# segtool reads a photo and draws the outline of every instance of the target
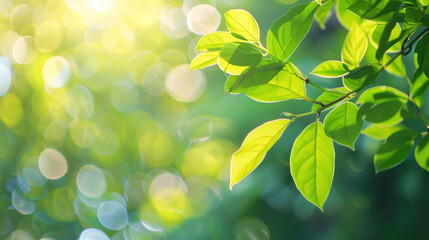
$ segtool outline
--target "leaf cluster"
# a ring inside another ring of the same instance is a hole
[[[417,162],[424,170],[429,171],[429,139],[428,130],[429,122],[420,110],[424,107],[424,95],[429,83],[429,13],[427,0],[409,0],[405,1],[387,0],[319,0],[296,5],[275,21],[268,31],[266,48],[261,43],[259,26],[253,16],[245,10],[230,10],[225,15],[228,32],[214,32],[202,37],[195,48],[199,53],[191,62],[191,69],[198,69],[217,64],[221,70],[229,75],[225,85],[225,92],[233,94],[244,94],[257,101],[269,103],[294,99],[312,102],[310,111],[301,114],[283,113],[283,118],[264,123],[249,133],[240,148],[232,155],[230,186],[231,188],[251,173],[262,161],[266,153],[277,141],[290,124],[303,116],[316,115],[316,121],[308,125],[295,140],[291,151],[290,162],[290,171],[296,186],[305,198],[322,210],[331,188],[335,166],[335,153],[334,142],[354,150],[354,144],[360,133],[383,141],[374,158],[374,168],[377,173],[396,166],[403,162],[414,148],[414,155]],[[309,31],[314,20],[323,30],[333,11],[348,33],[344,40],[339,59],[327,60],[314,67],[310,74],[343,82],[342,87],[330,89],[321,86],[306,76],[289,60]],[[403,92],[391,86],[375,85],[380,74],[384,70],[405,80],[409,85],[410,92]],[[414,64],[416,69],[410,81],[401,56],[411,53],[414,44]],[[322,93],[315,99],[309,98],[306,93],[309,86],[319,89]],[[401,123],[408,119],[415,119],[421,125],[412,129]],[[329,112],[325,118],[320,118],[323,111]],[[369,126],[362,130],[364,125]]]

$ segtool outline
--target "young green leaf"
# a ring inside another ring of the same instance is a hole
[[[348,10],[351,4],[352,4],[356,1],[354,0],[337,0],[336,3],[336,14],[339,21],[346,29],[350,29],[354,24],[361,25],[359,24],[363,21],[362,20],[359,16]]]
[[[259,31],[259,27],[255,19],[250,13],[246,11],[241,9],[231,10],[225,13],[225,17],[226,23],[228,28],[231,33],[237,34],[250,41],[256,42],[260,42]]]
[[[424,93],[425,93],[429,86],[429,77],[426,76],[423,72],[421,68],[418,68],[414,74],[413,81],[411,85],[410,90],[412,96],[415,101],[416,105],[420,108],[421,108],[425,100],[425,96]]]
[[[388,137],[387,140],[380,147],[375,155],[374,159],[374,163],[375,167],[377,173],[394,167],[398,165],[404,161],[408,155],[412,148],[414,143],[414,138],[418,135],[414,132],[409,130],[401,130]]]
[[[217,59],[219,55],[219,51],[209,51],[207,52],[203,52],[194,57],[194,58],[190,64],[190,70],[199,69],[200,69],[213,65],[217,63]]]
[[[360,110],[360,114],[365,115],[365,120],[370,121],[368,122],[386,125],[392,125],[400,123],[403,119],[401,115],[401,109],[405,103],[398,101],[391,101],[389,102],[383,102],[379,104],[370,104],[366,103],[361,106]]]
[[[376,48],[379,49],[383,34],[386,31],[386,34],[389,33],[391,34],[388,36],[387,42],[384,42],[382,47],[384,48],[384,51],[391,53],[400,51],[402,46],[402,43],[400,42],[402,30],[399,24],[392,25],[391,24],[387,30],[386,30],[387,24],[377,24],[373,22],[369,21],[366,21],[365,23],[369,36],[370,43]],[[387,49],[385,48],[387,45]],[[383,40],[386,41],[386,39]]]
[[[342,50],[341,54],[341,58],[344,63],[350,68],[348,69],[354,69],[359,66],[359,64],[365,55],[366,51],[368,47],[368,41],[366,33],[357,25],[353,25],[346,37]]]
[[[385,68],[387,72],[388,72],[399,77],[406,78],[407,78],[407,75],[404,63],[403,62],[402,56],[399,56]],[[383,58],[383,64],[385,64],[389,62],[392,58],[387,54],[385,54]]]
[[[399,131],[402,130],[407,129],[401,125],[393,125],[389,126],[377,124],[373,124],[363,130],[362,133],[374,139],[380,140],[384,140],[386,139],[394,133]]]
[[[262,60],[262,55],[260,51],[254,45],[247,43],[227,43],[221,50],[218,59],[218,64],[221,69],[225,72],[232,75],[238,75],[240,74],[250,67],[258,65]]]
[[[419,142],[416,148],[415,149],[415,155],[414,153],[417,162],[421,167],[427,171],[429,171],[429,135],[425,135]]]
[[[323,206],[329,194],[332,183],[334,172],[334,165],[335,153],[332,139],[326,135],[323,124],[319,122],[315,122],[306,127],[294,142],[292,149],[290,163],[291,174],[298,189],[306,199],[318,207],[323,211]]]
[[[247,176],[261,163],[266,153],[278,140],[292,120],[284,119],[279,119],[267,122],[253,130],[248,134],[240,148],[233,155],[231,160],[230,177],[230,190],[236,184],[243,180]]]
[[[353,3],[348,9],[365,19],[369,19],[373,21],[379,22],[381,23],[389,21],[394,15],[395,11],[401,6],[401,1],[383,0],[360,0]]]
[[[350,148],[354,151],[354,143],[359,135],[363,125],[362,115],[361,117],[358,113],[359,108],[354,104],[350,102],[345,102],[334,109],[327,115],[324,121],[325,128],[327,135],[339,143]]]
[[[332,91],[327,91],[322,93],[322,94],[315,100],[324,104],[327,104],[342,97],[348,93],[349,93],[349,90],[343,87],[339,87],[341,88],[329,89]],[[311,110],[312,111],[316,111],[321,108],[321,105],[317,104],[313,104]],[[331,106],[335,106],[339,104],[340,102],[338,103]]]
[[[198,42],[195,49],[198,51],[218,50],[224,46],[228,43],[237,42],[245,42],[245,41],[235,37],[230,33],[228,32],[213,32],[202,37]]]
[[[351,71],[348,75],[343,77],[343,85],[347,88],[351,90],[359,90],[375,82],[379,74],[379,71],[377,67],[373,65],[365,65],[367,66],[363,66]]]
[[[429,4],[429,0],[419,0],[419,3],[423,5],[424,6],[428,6]]]
[[[334,0],[329,0],[325,2],[324,2],[316,11],[314,18],[318,23],[321,29],[326,29],[326,24],[332,14],[332,8],[334,4]]]
[[[306,93],[305,82],[299,70],[291,63],[284,64],[280,63],[274,63],[249,70],[249,71],[241,75],[235,82],[232,88],[230,88],[230,92],[237,93],[244,93],[251,98],[257,101],[266,102],[275,102],[293,99],[302,99],[306,98]]]
[[[319,5],[319,4],[313,1],[292,7],[287,13],[275,21],[268,32],[267,39],[267,43],[268,51],[279,60],[286,61],[296,49],[300,43],[307,34],[310,29],[314,15]]]
[[[323,62],[316,67],[316,68],[310,73],[321,77],[330,78],[334,78],[341,77],[346,75],[350,72],[349,71],[346,65],[340,61],[330,60],[331,61],[327,61]]]

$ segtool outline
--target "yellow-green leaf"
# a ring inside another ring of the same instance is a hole
[[[380,140],[384,140],[386,139],[394,133],[404,129],[406,128],[401,125],[395,125],[389,126],[377,124],[373,124],[363,130],[362,133],[374,139]]]
[[[316,67],[316,68],[310,73],[321,77],[330,78],[335,78],[344,76],[348,74],[349,72],[347,66],[343,63],[339,61],[334,60],[331,60],[323,62]]]
[[[227,32],[213,32],[202,37],[198,42],[195,49],[198,51],[203,51],[214,50],[212,49],[218,50],[224,46],[228,43],[237,42],[243,42],[245,41],[233,36],[231,33]]]
[[[194,58],[190,64],[190,69],[192,70],[196,69],[200,69],[213,65],[217,63],[217,59],[219,55],[219,51],[210,51],[206,52],[203,52],[194,57]]]
[[[335,153],[332,139],[326,135],[323,124],[319,122],[315,122],[306,127],[294,142],[291,153],[290,168],[293,179],[298,189],[305,198],[323,211],[323,206],[329,194],[333,179],[334,171],[334,165]]]
[[[237,34],[250,41],[256,42],[260,41],[259,27],[256,21],[252,15],[248,12],[244,10],[240,9],[232,10],[225,13],[225,17],[226,23],[228,28],[231,33]]]
[[[351,69],[354,69],[359,66],[359,64],[364,56],[368,47],[368,40],[366,34],[358,25],[354,24],[347,35],[342,49],[341,56],[342,61]]]
[[[247,43],[227,43],[221,50],[218,59],[218,64],[221,69],[225,72],[232,75],[238,75],[240,74],[250,67],[258,65],[262,60],[262,55],[260,51],[253,44]]]
[[[253,130],[248,134],[240,148],[233,155],[231,160],[230,177],[230,188],[241,181],[253,171],[262,161],[267,152],[278,140],[287,127],[291,122],[291,120],[285,119],[279,119],[267,122]]]

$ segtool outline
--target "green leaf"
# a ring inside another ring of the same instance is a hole
[[[243,180],[247,176],[261,163],[266,153],[278,140],[292,120],[284,119],[279,119],[277,120],[269,121],[251,131],[246,137],[242,145],[233,155],[231,160],[230,185],[230,190],[236,184]]]
[[[428,77],[429,77],[429,35],[427,32],[419,41],[417,45],[416,46],[415,53],[417,57],[417,66],[422,69],[423,73]]]
[[[367,31],[370,37],[369,38],[370,42],[374,47],[378,49],[379,48],[379,44],[381,41],[382,36],[386,26],[386,24],[377,24],[373,22],[369,21],[367,21],[363,24],[362,28],[363,26]],[[395,39],[401,39],[401,34],[402,30],[399,24],[396,24],[391,30],[388,42],[392,43]],[[398,52],[401,50],[402,44],[400,41],[397,41],[386,50],[390,53],[394,52]]]
[[[348,93],[349,93],[349,90],[343,87],[339,87],[341,88],[330,89],[330,91],[323,92],[316,100],[316,101],[321,102],[324,104],[327,104],[342,97]],[[312,112],[316,111],[321,108],[321,105],[317,104],[313,104],[311,110]],[[337,104],[331,105],[334,106],[335,106],[339,104],[338,102]]]
[[[380,140],[384,140],[386,139],[394,133],[399,131],[402,130],[407,129],[401,125],[396,125],[388,126],[376,124],[373,124],[363,130],[362,133],[374,139]]]
[[[366,103],[361,106],[360,110],[360,114],[365,115],[365,120],[370,121],[368,122],[386,125],[393,125],[398,123],[402,121],[403,119],[401,115],[401,109],[405,103],[398,101],[388,101],[390,102],[385,102],[378,104],[374,104],[374,105]]]
[[[354,104],[350,102],[345,102],[334,109],[325,117],[324,123],[327,135],[339,143],[350,148],[354,151],[354,143],[359,135],[362,128],[363,124],[362,116],[358,113],[359,108]]]
[[[365,19],[369,19],[373,21],[382,22],[386,22],[390,20],[394,16],[394,12],[401,6],[401,1],[383,0],[360,0],[353,3],[348,9]]]
[[[412,96],[415,101],[416,105],[420,108],[422,107],[425,100],[425,98],[424,94],[428,88],[429,86],[429,78],[424,74],[423,73],[421,68],[418,68],[414,74],[413,80],[411,85],[410,90]]]
[[[250,67],[258,65],[262,60],[262,55],[258,48],[251,44],[247,43],[227,43],[221,50],[219,55],[218,62],[219,67],[225,72],[229,74],[236,75],[240,74]]]
[[[207,52],[203,52],[194,57],[194,58],[190,64],[190,70],[199,69],[200,69],[213,65],[217,63],[217,59],[219,55],[219,51],[209,51]]]
[[[379,72],[378,68],[373,65],[365,65],[367,66],[363,66],[351,71],[348,75],[343,77],[343,85],[347,88],[351,90],[359,90],[375,82],[379,74]]]
[[[231,10],[225,13],[225,17],[226,23],[228,28],[231,33],[237,34],[250,41],[256,42],[260,42],[259,31],[259,27],[255,19],[250,13],[246,11],[241,9]]]
[[[334,1],[332,0],[328,0],[330,1],[327,1],[316,10],[316,14],[315,12],[314,18],[318,23],[321,29],[325,29],[327,27],[325,26],[332,14],[332,8],[334,4]]]
[[[323,124],[319,122],[314,122],[305,128],[302,133],[298,136],[293,145],[291,153],[290,166],[291,174],[298,189],[305,198],[323,211],[323,206],[329,194],[333,179],[335,164],[334,165],[335,153],[333,143],[331,138],[326,135]]]
[[[377,173],[394,167],[398,165],[404,161],[408,155],[412,148],[414,143],[414,138],[416,137],[416,133],[412,131],[408,130],[401,130],[388,137],[387,140],[380,147],[375,155],[374,159],[374,163],[375,167]]]
[[[407,75],[405,67],[402,56],[399,56],[385,68],[387,72],[388,72],[399,77],[407,78]],[[384,54],[383,60],[383,64],[385,64],[391,60],[392,59],[388,54]]]
[[[357,25],[353,25],[346,37],[342,50],[341,55],[342,60],[350,69],[354,69],[359,66],[359,64],[365,55],[366,51],[368,47],[368,41],[366,33]]]
[[[428,6],[429,4],[429,0],[419,0],[419,3],[424,6]]]
[[[357,102],[362,104],[365,103],[378,104],[386,102],[397,101],[402,103],[406,103],[408,100],[408,96],[404,93],[395,88],[388,86],[378,86],[367,89],[363,92],[358,99]]]
[[[354,0],[337,0],[336,3],[336,11],[337,17],[339,21],[346,29],[350,29],[354,24],[360,25],[362,21],[360,17],[354,13],[348,10],[351,4],[352,4],[356,1]]]
[[[315,2],[310,2],[298,5],[293,7],[284,15],[275,21],[268,32],[267,39],[267,43],[268,51],[279,60],[286,61],[296,49],[300,43],[307,34],[311,26],[313,17],[319,5]]]
[[[421,167],[427,171],[429,171],[429,135],[426,135],[420,140],[416,148],[415,149],[415,155],[414,153],[417,162]]]
[[[266,102],[275,102],[293,99],[302,99],[306,98],[306,91],[304,78],[296,67],[291,63],[284,64],[280,63],[274,63],[249,70],[243,74],[238,78],[230,89],[230,92],[237,93],[244,93],[251,98],[257,101]]]
[[[213,32],[202,37],[199,41],[196,46],[196,50],[199,51],[218,50],[224,46],[228,43],[237,42],[243,42],[245,41],[235,37],[230,33],[228,32]]]
[[[416,24],[421,22],[422,21],[423,13],[421,9],[417,7],[409,7],[405,8],[405,22],[412,24]]]
[[[346,75],[350,72],[349,71],[346,65],[340,61],[330,60],[331,61],[327,61],[323,62],[316,67],[316,68],[310,73],[321,77],[330,78],[334,78],[341,77]]]

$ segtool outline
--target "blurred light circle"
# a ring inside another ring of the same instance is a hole
[[[110,238],[102,231],[98,229],[92,228],[87,228],[89,229],[85,229],[81,234],[79,238],[79,240],[110,240]]]
[[[246,218],[239,220],[236,226],[236,240],[251,240],[255,239],[262,240],[270,240],[270,232],[266,224],[260,220],[256,218]]]
[[[216,6],[216,0],[184,0],[183,3],[182,8],[185,15],[188,15],[189,11],[194,7],[198,5],[204,4],[213,5],[211,6]]]
[[[54,21],[47,21],[37,26],[35,26],[35,44],[37,48],[40,52],[47,53],[51,52],[55,50],[60,46],[63,36],[62,30],[62,26],[58,23]]]
[[[96,11],[101,11],[99,12],[105,11],[111,8],[113,3],[113,0],[86,0],[87,3],[90,8]]]
[[[130,31],[125,31],[121,29],[115,28],[111,28],[107,30],[106,30],[103,35],[102,40],[104,47],[110,52],[114,54],[126,54],[130,52],[134,47],[134,34]]]
[[[9,236],[8,240],[33,240],[35,239],[31,234],[24,230],[20,229],[15,231]]]
[[[13,57],[17,63],[21,64],[24,63],[28,53],[28,45],[24,37],[21,37],[14,43],[12,53]]]
[[[93,97],[89,89],[82,85],[74,85],[67,93],[67,100],[65,104],[67,111],[72,118],[77,119],[88,119],[92,116],[94,109]]]
[[[47,181],[46,179],[41,173],[38,169],[38,158],[36,157],[32,157],[26,162],[22,170],[22,174],[23,178],[28,184],[32,186],[39,187],[43,186],[46,182]]]
[[[27,198],[21,193],[16,190],[15,189],[12,193],[12,195],[11,199],[13,207],[20,213],[26,215],[32,214],[33,213],[35,209],[35,205],[33,201]]]
[[[91,198],[97,198],[101,196],[106,190],[106,178],[103,172],[97,167],[93,165],[84,165],[79,171],[77,175],[76,180],[77,186],[80,192],[84,195]]]
[[[80,120],[79,121],[75,121],[71,127],[70,132],[71,137],[74,143],[79,146],[83,148],[87,148],[91,146],[92,146],[93,143],[97,132],[97,128],[94,123],[90,121]]]
[[[119,147],[119,140],[117,136],[114,132],[109,130],[105,130],[97,134],[95,138],[94,142],[92,145],[92,150],[98,154],[102,156],[109,156],[116,152]]]
[[[186,18],[181,8],[177,7],[172,8],[164,9],[161,13],[160,20],[162,24],[162,28],[163,32],[169,36],[169,37],[176,38],[176,39],[185,37],[189,32],[188,28],[187,27]]]
[[[25,4],[20,4],[16,6],[15,6],[12,11],[10,15],[10,23],[12,28],[18,30],[20,30],[31,24],[32,18],[32,9],[29,5]]]
[[[190,31],[196,34],[203,35],[213,32],[217,30],[220,24],[221,18],[220,14],[216,8],[210,5],[206,4],[201,4],[194,7],[188,12],[187,17],[187,25]]]
[[[165,87],[170,96],[178,101],[185,102],[191,102],[195,100],[200,97],[205,88],[206,80],[205,75],[200,70],[196,70],[190,71],[188,64],[184,64],[175,67],[169,72],[165,81]]]
[[[120,230],[126,227],[128,223],[128,214],[126,208],[120,203],[116,201],[104,201],[98,208],[97,214],[100,222],[103,226],[111,230]]]
[[[46,62],[43,67],[43,75],[45,86],[51,88],[59,88],[63,87],[67,83],[69,79],[71,74],[71,70],[69,62],[63,57],[59,56],[56,56],[49,58]]]
[[[54,180],[63,177],[66,173],[68,169],[68,165],[66,160],[63,155],[59,152],[53,149],[48,148],[44,150],[43,150],[39,158],[39,169],[45,178]]]
[[[12,82],[12,75],[13,77],[12,71],[12,67],[11,63],[8,59],[4,57],[0,57],[0,97],[6,95],[8,92],[11,86]]]

